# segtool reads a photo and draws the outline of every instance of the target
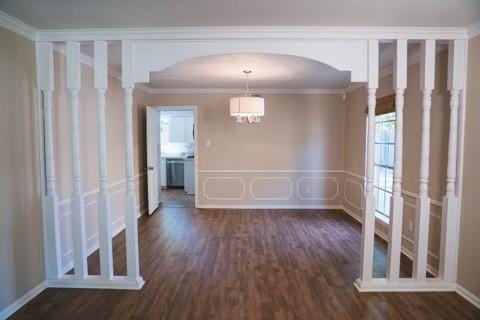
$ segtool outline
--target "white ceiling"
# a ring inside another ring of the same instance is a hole
[[[145,85],[153,89],[203,90],[220,89],[227,89],[243,90],[245,86],[245,77],[242,70],[251,70],[250,85],[253,91],[263,89],[267,90],[274,89],[299,91],[300,90],[344,90],[350,85],[350,73],[339,71],[327,65],[311,60],[295,56],[267,54],[239,53],[233,54],[201,57],[181,62],[171,66],[159,72],[150,72],[150,82]],[[109,68],[119,74],[121,73],[121,46],[119,41],[111,41],[109,45]],[[379,55],[380,70],[386,70],[392,66],[393,58],[393,45],[388,43],[381,43]],[[408,55],[411,62],[418,58],[419,45],[412,43],[409,47]],[[88,56],[93,57],[93,45],[89,43],[82,43],[82,52]]]
[[[73,28],[155,27],[239,26],[372,26],[395,27],[423,26],[430,27],[464,27],[469,26],[480,19],[480,0],[474,0],[134,0],[0,0],[0,10],[5,12],[37,28],[44,29]]]
[[[250,81],[252,88],[261,89],[319,89],[335,89],[344,88],[349,85],[350,72],[341,72],[327,65],[311,60],[295,56],[264,54],[256,54],[242,53],[240,54],[232,54],[202,57],[181,62],[169,67],[161,72],[151,72],[149,86],[156,88],[215,88],[236,89],[245,87],[245,78],[242,70],[251,70]]]

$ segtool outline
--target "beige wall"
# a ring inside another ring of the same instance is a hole
[[[460,244],[459,248],[458,283],[465,288],[480,298],[480,251],[477,246],[480,242],[480,215],[478,198],[479,194],[480,172],[480,128],[479,124],[480,116],[480,63],[479,59],[480,55],[480,36],[469,40],[467,87],[466,123],[465,132],[465,145],[463,187],[461,209]]]
[[[38,139],[38,113],[36,97],[35,50],[34,42],[0,27],[0,165],[0,304],[0,311],[43,281],[42,213],[41,208],[41,194],[39,180],[40,175]]]
[[[65,86],[65,56],[55,51],[55,90],[53,98],[54,108],[54,141],[56,168],[60,220],[62,243],[63,265],[66,270],[72,266],[73,253],[72,248],[70,206],[69,200],[72,190],[71,170],[70,113],[67,90]],[[82,88],[79,101],[81,167],[82,184],[86,207],[86,226],[87,248],[92,252],[98,245],[97,223],[98,167],[97,93],[93,86],[93,69],[89,66],[82,64]],[[111,199],[113,228],[118,231],[123,227],[124,219],[123,199],[125,186],[124,121],[123,92],[120,80],[110,77],[107,93],[106,120],[107,125],[108,171]],[[143,166],[144,160],[144,107],[147,103],[148,98],[147,94],[138,90],[134,90],[134,99],[133,124],[134,122],[135,182],[140,212],[144,209],[146,198]]]
[[[445,188],[445,181],[448,140],[449,96],[446,89],[447,67],[447,51],[441,51],[437,56],[436,62],[435,87],[432,96],[431,126],[430,172],[429,194],[432,200],[430,224],[429,254],[429,262],[434,272],[438,267],[438,259],[440,235],[441,203]],[[422,111],[422,94],[420,90],[420,65],[416,63],[408,67],[408,87],[405,93],[404,126],[404,148],[402,189],[408,192],[404,195],[403,245],[409,254],[413,249],[414,231],[409,229],[410,222],[414,223],[415,207],[415,197],[411,196],[418,193],[420,160]],[[346,181],[346,196],[345,207],[353,214],[358,217],[362,217],[363,197],[363,184],[361,179],[364,175],[365,157],[365,140],[366,118],[365,112],[367,97],[366,89],[362,88],[347,94],[346,108],[345,159]],[[393,87],[392,74],[380,80],[377,98],[394,93]],[[377,220],[377,231],[384,235],[388,234],[388,228]]]
[[[319,171],[343,170],[344,151],[343,147],[344,135],[345,107],[341,95],[285,95],[279,94],[265,95],[266,113],[260,125],[238,125],[228,113],[229,99],[233,95],[225,94],[181,94],[171,95],[164,94],[150,96],[150,106],[165,106],[198,105],[199,177],[199,201],[202,206],[228,205],[233,206],[269,206],[302,205],[309,206],[330,205],[342,205],[343,172],[324,172]],[[206,140],[210,140],[210,147],[206,147]]]
[[[364,172],[366,91],[361,89],[348,94],[345,102],[340,95],[266,95],[266,113],[261,125],[237,125],[228,114],[228,94],[150,95],[136,89],[134,96],[134,134],[136,189],[139,196],[139,211],[146,206],[145,178],[143,168],[145,161],[145,105],[198,105],[199,177],[200,206],[345,206],[354,216],[361,217]],[[43,281],[42,224],[38,140],[35,62],[34,42],[0,28],[0,146],[0,258],[0,311]],[[464,175],[460,239],[458,280],[461,285],[480,297],[480,260],[475,245],[480,241],[478,229],[480,224],[476,201],[479,172],[478,142],[479,92],[476,88],[479,82],[480,65],[476,59],[480,54],[480,36],[470,41]],[[430,194],[433,200],[431,221],[429,262],[433,268],[437,268],[441,210],[439,203],[444,192],[448,123],[448,95],[445,88],[446,76],[446,52],[441,52],[437,58],[436,89],[433,94],[430,175]],[[65,60],[63,55],[56,53],[54,108],[55,156],[61,220],[63,262],[66,269],[70,267],[72,259],[69,199],[71,192],[70,121],[65,79]],[[96,247],[97,239],[96,201],[98,180],[97,173],[97,110],[92,68],[82,65],[82,90],[80,96],[80,118],[83,190],[86,198],[87,246],[92,250]],[[123,226],[124,158],[124,130],[123,93],[119,79],[109,78],[107,97],[108,163],[114,227],[118,230]],[[404,190],[417,194],[421,127],[421,94],[419,88],[419,64],[409,66],[405,111]],[[415,198],[405,194],[404,247],[411,251],[413,234],[408,228],[408,222],[413,220]],[[378,96],[392,93],[392,79],[390,75],[381,80]],[[386,227],[378,223],[378,232],[387,233]],[[211,143],[210,148],[205,145],[207,138]]]

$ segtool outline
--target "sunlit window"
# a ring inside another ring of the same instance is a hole
[[[375,116],[375,169],[374,192],[376,201],[375,212],[376,216],[383,221],[388,223],[390,212],[390,201],[392,194],[393,179],[394,159],[395,135],[395,112]]]

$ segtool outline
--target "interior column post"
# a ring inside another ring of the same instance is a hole
[[[45,258],[46,275],[47,279],[54,279],[59,278],[62,274],[62,260],[60,240],[58,202],[56,187],[53,132],[53,124],[52,115],[53,111],[52,94],[54,90],[54,70],[53,43],[39,42],[37,45],[37,65],[39,77],[39,89],[41,90],[43,107],[44,146],[45,176],[46,187],[43,201],[44,209],[44,224]]]
[[[374,245],[375,218],[374,214],[375,206],[375,200],[373,192],[374,170],[374,155],[375,147],[374,143],[375,137],[375,119],[376,97],[376,91],[378,87],[378,72],[379,68],[378,53],[379,48],[378,44],[378,40],[368,40],[368,116],[367,139],[366,172],[365,204],[362,228],[361,255],[361,264],[360,277],[356,282],[356,286],[359,287],[372,280],[373,265]]]
[[[74,274],[76,279],[84,279],[88,275],[85,228],[85,211],[84,198],[82,193],[81,178],[80,144],[79,131],[79,117],[78,113],[79,103],[79,91],[81,87],[80,43],[76,42],[67,42],[66,51],[67,83],[67,87],[69,91],[71,114],[71,139],[72,161],[72,190],[71,201],[72,223],[73,242],[74,252]]]
[[[108,190],[107,152],[106,122],[105,109],[105,94],[108,87],[107,42],[103,41],[94,41],[94,85],[97,90],[98,98],[98,132],[99,174],[98,214],[99,245],[100,261],[100,274],[103,279],[112,279],[113,275],[112,233],[112,227],[110,205],[110,198]]]
[[[458,230],[459,222],[458,201],[456,181],[457,177],[458,135],[458,112],[460,101],[459,96],[464,87],[465,58],[466,40],[453,40],[449,42],[448,59],[448,82],[447,86],[450,93],[450,110],[449,137],[448,156],[446,186],[446,192],[442,202],[442,217],[441,236],[440,259],[440,264],[439,268],[440,276],[445,282],[454,282],[456,278],[458,239]]]
[[[387,267],[387,278],[390,282],[399,280],[402,234],[403,209],[402,186],[401,188],[403,157],[403,119],[404,97],[404,92],[407,86],[407,40],[402,39],[395,42],[393,85],[396,91],[395,102],[395,144],[394,161],[393,184],[393,194],[391,198],[391,209],[390,216],[389,233]]]
[[[133,137],[132,115],[133,109],[133,91],[134,85],[133,76],[132,43],[125,40],[122,43],[122,85],[124,89],[125,132],[125,154],[126,176],[127,184],[125,202],[125,218],[127,262],[127,277],[131,280],[136,281],[141,286],[144,281],[140,275],[139,268],[138,230],[137,215],[137,199],[134,188],[134,172]]]
[[[424,282],[426,279],[428,252],[429,222],[430,216],[430,199],[428,193],[429,167],[430,139],[430,123],[431,95],[434,88],[435,80],[435,40],[426,40],[421,43],[421,60],[420,64],[421,72],[420,86],[423,93],[423,99],[422,108],[423,110],[422,123],[421,151],[419,181],[419,195],[416,202],[415,227],[414,255],[413,264],[413,278],[419,282]]]

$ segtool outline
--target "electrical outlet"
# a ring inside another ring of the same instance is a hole
[[[205,142],[206,147],[210,147],[211,143],[211,142],[208,138]]]
[[[408,223],[408,228],[411,233],[413,230],[413,223],[410,219]]]

